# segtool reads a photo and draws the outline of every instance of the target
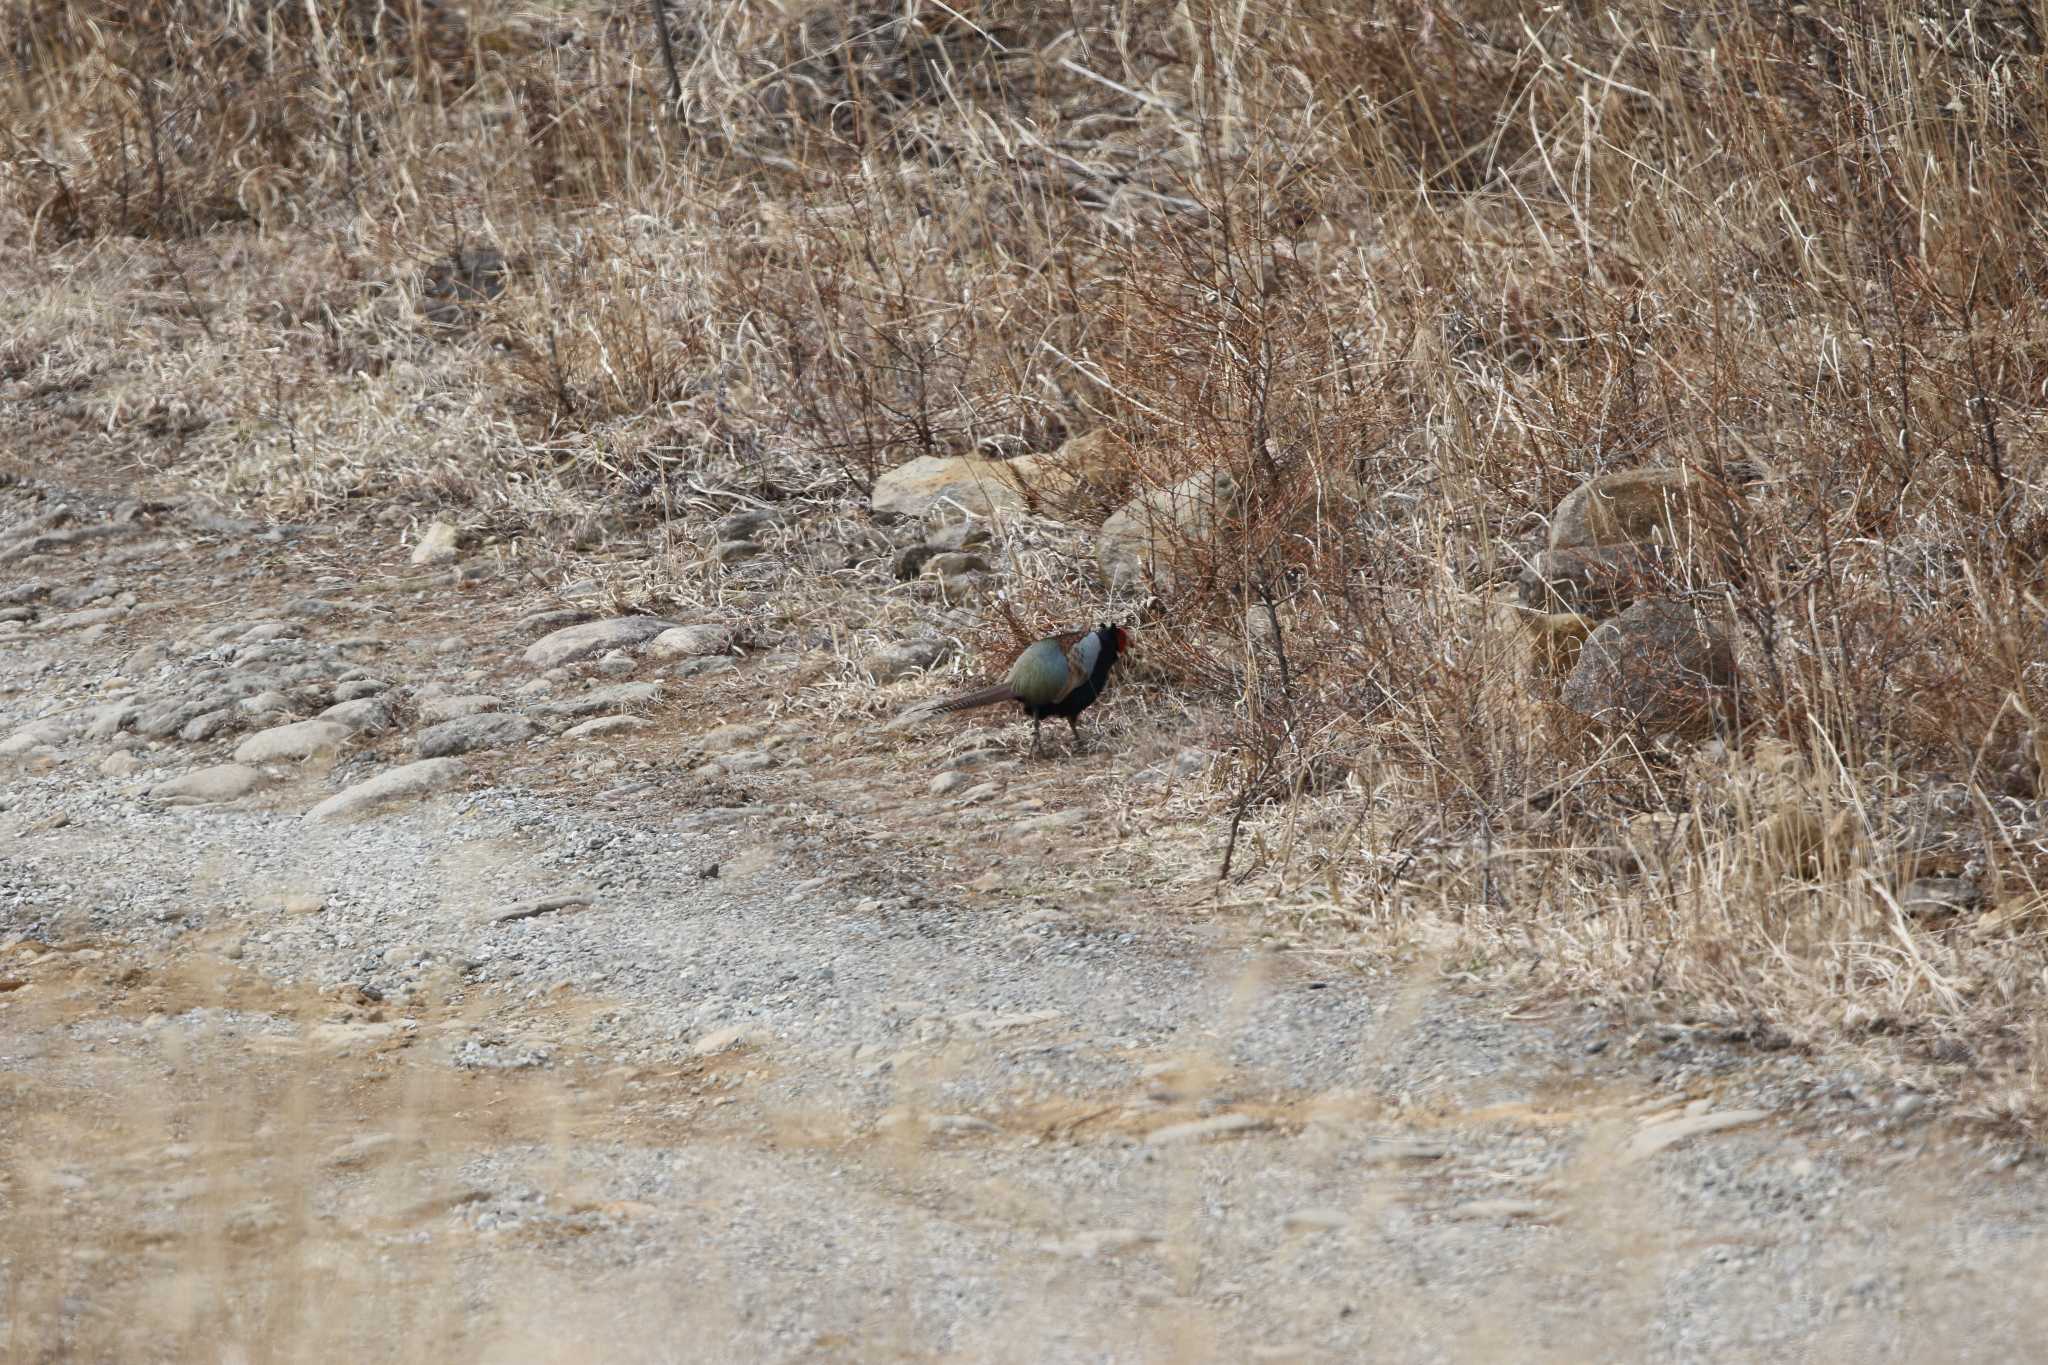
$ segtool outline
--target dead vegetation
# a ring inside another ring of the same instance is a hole
[[[1305,924],[1454,945],[1478,964],[1799,1044],[1883,1037],[1904,1059],[2032,1076],[2048,974],[2040,885],[2047,341],[2041,33],[2030,9],[1969,4],[1627,5],[1150,3],[668,6],[665,45],[645,4],[20,0],[9,10],[4,202],[27,242],[9,273],[53,281],[6,304],[7,370],[36,391],[28,428],[306,515],[366,497],[464,505],[493,525],[560,529],[597,514],[626,527],[786,503],[794,526],[849,528],[875,474],[916,455],[1018,455],[1103,426],[1131,439],[1128,486],[1041,510],[1092,528],[1124,493],[1218,479],[1220,533],[1192,538],[1178,573],[1115,601],[1149,641],[1136,673],[1230,734],[1208,806],[1220,859]],[[1728,492],[1658,570],[1666,589],[1726,616],[1741,660],[1741,716],[1704,747],[1590,731],[1559,712],[1559,678],[1502,592],[1541,549],[1545,517],[1586,477],[1643,465],[1684,466]],[[1024,532],[1005,592],[1033,623],[1098,615],[1092,568]],[[684,595],[726,593],[722,569],[672,547],[635,586]],[[1905,886],[1934,875],[1969,879],[1989,908],[1976,916],[1907,914]],[[794,574],[777,582],[815,626],[819,597]]]

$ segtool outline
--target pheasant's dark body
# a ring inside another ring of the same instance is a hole
[[[1103,625],[1081,636],[1054,636],[1041,639],[1025,649],[1012,664],[1004,683],[947,700],[931,708],[935,712],[957,711],[1016,700],[1033,722],[1033,750],[1038,748],[1040,724],[1047,718],[1066,718],[1078,743],[1079,737],[1077,718],[1102,694],[1113,666],[1129,639],[1119,627]]]

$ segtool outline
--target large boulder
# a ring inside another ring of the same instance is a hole
[[[1114,588],[1140,584],[1148,577],[1167,583],[1186,566],[1189,549],[1211,538],[1221,524],[1239,509],[1242,497],[1238,484],[1228,472],[1219,469],[1198,474],[1168,488],[1151,490],[1131,500],[1105,522],[1098,537],[1097,558],[1104,574]]]
[[[968,457],[922,456],[882,473],[871,490],[871,511],[879,520],[914,519],[933,513],[987,519],[998,513],[1017,514],[1045,504],[1060,506],[1089,495],[1107,497],[1130,482],[1132,448],[1111,430],[1099,429],[1068,440],[1056,451],[1003,460]]]
[[[1590,633],[1559,695],[1564,706],[1605,729],[1695,739],[1706,738],[1732,718],[1736,696],[1736,661],[1726,629],[1692,604],[1668,597],[1643,600]]]
[[[986,518],[1000,513],[1023,513],[1028,505],[1011,462],[968,457],[921,456],[882,473],[871,489],[871,511],[878,520],[919,519],[935,508]]]
[[[1520,576],[1519,589],[1523,605],[1544,613],[1575,612],[1601,619],[1620,613],[1641,597],[1669,593],[1681,565],[1676,552],[1666,544],[1646,542],[1542,551]]]
[[[1702,531],[1699,514],[1710,496],[1708,483],[1686,469],[1646,468],[1602,474],[1582,484],[1559,503],[1551,519],[1549,547],[1553,552],[1615,545],[1639,541],[1655,541],[1683,546],[1691,544]]]

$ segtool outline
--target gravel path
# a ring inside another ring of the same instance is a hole
[[[407,567],[400,548],[24,486],[0,494],[0,1347],[23,1358],[1184,1361],[2033,1360],[2048,1182],[1905,1095],[1785,1055],[1750,1055],[1682,1030],[1618,1032],[1591,1011],[1526,1019],[1436,973],[1373,978],[1336,955],[1270,951],[1233,923],[1129,896],[1078,912],[1045,892],[1142,837],[1059,803],[1062,785],[985,753],[960,768],[1040,793],[1023,831],[980,798],[941,802],[857,745],[744,707],[803,675],[800,655],[707,671],[688,632],[529,618],[512,579]],[[1082,777],[1124,760],[1092,753],[1054,761]]]

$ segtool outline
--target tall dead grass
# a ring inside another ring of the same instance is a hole
[[[1132,492],[1225,476],[1224,533],[1188,545],[1186,569],[1126,605],[1152,626],[1150,668],[1232,717],[1232,875],[1321,888],[1314,914],[1395,931],[1448,925],[1496,962],[1534,962],[1570,986],[1808,1041],[1885,1029],[1940,1057],[2024,1064],[2048,966],[2026,907],[2039,878],[2047,325],[2041,317],[2044,83],[2037,15],[1965,3],[1544,7],[1471,0],[812,6],[667,6],[672,75],[643,4],[439,6],[419,0],[292,5],[46,0],[13,7],[5,201],[48,262],[115,248],[154,276],[102,313],[142,306],[194,359],[148,378],[202,415],[174,457],[229,492],[318,508],[377,492],[467,498],[531,515],[596,503],[647,510],[658,489],[857,498],[878,472],[913,455],[1030,452],[1101,425],[1133,439]],[[1735,623],[1746,729],[1701,752],[1657,747],[1557,723],[1556,685],[1497,602],[1560,497],[1590,474],[1677,463],[1744,490],[1675,579]],[[431,332],[409,310],[428,261],[481,240],[507,253],[510,285]],[[1966,874],[2006,913],[1992,935],[1901,913],[1903,878]],[[142,460],[170,462],[133,391],[99,390],[89,415]],[[1073,616],[1067,572],[1009,586],[1046,615]]]

